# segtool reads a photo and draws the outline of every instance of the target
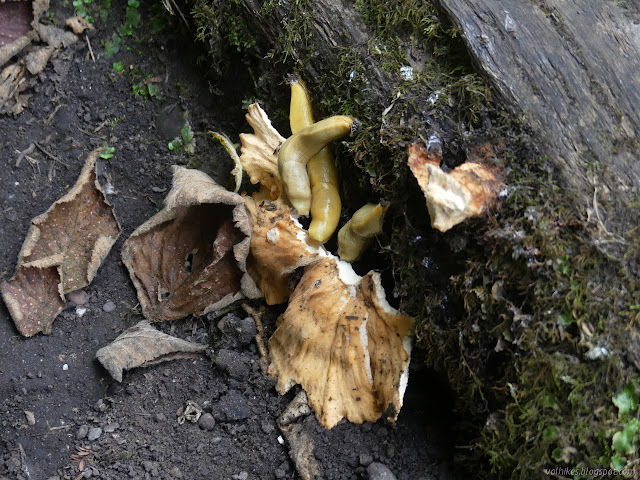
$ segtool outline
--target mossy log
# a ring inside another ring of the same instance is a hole
[[[562,184],[573,191],[577,207],[594,225],[594,243],[617,258],[640,220],[637,205],[640,164],[636,161],[640,152],[640,84],[637,80],[640,54],[640,8],[631,1],[627,7],[619,2],[593,2],[576,0],[551,6],[543,2],[472,0],[441,0],[441,5],[460,30],[472,58],[516,113],[521,113],[537,134],[542,151],[557,170]],[[366,70],[366,86],[362,94],[373,111],[381,112],[389,106],[400,80],[385,67],[385,57],[373,53],[378,40],[353,2],[342,0],[325,0],[278,2],[266,12],[264,2],[257,0],[242,0],[248,31],[259,32],[261,43],[282,49],[287,35],[293,46],[304,44],[304,49],[291,48],[287,53],[294,59],[310,84],[320,84],[323,77],[337,69],[346,50],[358,52]]]

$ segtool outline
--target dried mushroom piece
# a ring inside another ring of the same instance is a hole
[[[408,146],[408,164],[424,193],[431,220],[432,227],[440,231],[445,232],[468,218],[480,216],[487,212],[495,203],[499,193],[504,186],[501,176],[496,170],[484,164],[469,160],[446,174],[440,167],[441,159],[441,150],[438,143],[434,148],[429,148],[419,141]]]
[[[360,278],[347,263],[331,257],[309,266],[290,299],[288,307],[278,323],[278,327],[269,343],[271,364],[268,373],[278,377],[277,389],[282,395],[298,382],[308,394],[309,403],[321,424],[327,428],[332,428],[343,418],[355,423],[375,421],[388,411],[391,422],[395,420],[400,410],[407,382],[411,347],[410,334],[413,324],[412,318],[399,313],[388,304],[377,273],[371,272]]]
[[[190,358],[195,354],[206,350],[207,345],[199,345],[168,335],[157,330],[146,321],[141,321],[118,336],[113,342],[99,350],[96,354],[96,358],[107,370],[116,381],[122,382],[123,376],[123,371],[138,367],[145,367],[157,364],[161,362],[182,358]]]
[[[165,208],[137,229],[125,243],[122,253],[123,260],[129,271],[145,316],[152,320],[174,320],[190,315],[200,315],[223,308],[240,299],[259,297],[260,293],[246,271],[246,260],[249,250],[251,231],[242,197],[223,188],[202,172],[174,166],[173,186],[165,201]]]
[[[258,104],[253,104],[248,107],[247,121],[254,130],[255,134],[240,134],[240,139],[242,144],[240,161],[244,170],[249,176],[251,183],[255,184],[259,183],[268,190],[272,200],[280,197],[283,191],[282,183],[278,169],[278,151],[285,139],[273,127],[267,115]]]
[[[3,297],[20,332],[27,337],[40,331],[49,332],[51,324],[65,304],[61,295],[87,286],[93,279],[99,267],[120,234],[120,227],[115,216],[112,205],[108,203],[97,179],[96,166],[100,148],[90,154],[75,185],[43,214],[33,219],[19,256],[16,274],[13,278],[0,286]]]
[[[317,242],[310,239],[308,234],[297,221],[293,218],[291,209],[280,199],[272,201],[265,198],[267,194],[257,194],[252,198],[246,197],[247,210],[251,220],[253,232],[251,242],[251,251],[247,263],[248,271],[264,295],[267,304],[271,305],[285,302],[291,293],[292,288],[290,280],[296,269],[306,266],[328,255],[323,246]]]

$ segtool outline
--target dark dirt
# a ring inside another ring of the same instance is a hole
[[[97,30],[88,34],[97,60],[92,61],[84,35],[74,46],[60,52],[38,77],[27,110],[16,118],[0,117],[0,158],[5,162],[0,172],[0,281],[11,277],[30,219],[43,212],[74,183],[89,151],[106,144],[116,148],[113,158],[103,161],[101,183],[110,183],[116,191],[109,196],[124,231],[87,291],[89,299],[83,306],[71,305],[54,321],[52,334],[21,338],[4,305],[0,305],[0,480],[95,479],[294,479],[297,475],[275,421],[293,397],[277,395],[273,379],[261,375],[256,347],[244,328],[251,330],[252,322],[234,314],[226,320],[244,325],[240,331],[218,328],[219,319],[188,319],[161,325],[161,329],[182,338],[212,345],[207,354],[193,360],[180,360],[126,373],[122,384],[115,383],[94,359],[96,351],[141,319],[133,287],[119,255],[123,243],[133,230],[160,209],[171,178],[171,164],[182,163],[203,169],[228,186],[232,166],[227,154],[204,133],[210,128],[229,133],[235,141],[239,132],[249,130],[242,122],[242,98],[235,94],[212,95],[204,73],[196,69],[194,46],[178,39],[175,16],[160,34],[151,32],[144,19],[152,14],[142,9],[142,24],[113,58],[107,58],[101,45],[124,20],[125,3],[114,1],[106,22],[97,21]],[[310,416],[303,423],[315,442],[314,454],[325,479],[368,479],[367,467],[372,461],[387,465],[399,480],[452,478],[448,465],[450,416],[444,388],[427,372],[413,372],[403,409],[396,427],[385,424],[342,424],[327,432]],[[181,128],[181,111],[187,112],[196,137],[196,152],[190,156],[170,151],[166,145]],[[194,402],[214,416],[207,424],[178,423],[176,412],[189,401]],[[149,75],[162,78],[155,98],[135,97],[132,87]],[[72,14],[69,8],[53,5],[51,11],[59,22]],[[16,166],[19,153],[35,142],[40,146]],[[268,335],[274,330],[275,316],[272,311],[264,319]],[[111,73],[115,60],[126,65],[124,74]],[[32,412],[36,423],[30,426],[26,412]],[[110,301],[116,304],[115,312],[103,307]],[[222,85],[213,85],[213,91],[227,92]]]

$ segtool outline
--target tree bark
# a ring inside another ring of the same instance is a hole
[[[630,4],[626,11],[615,2],[592,2],[588,0],[562,0],[551,3],[514,0],[441,0],[442,5],[462,32],[465,41],[475,61],[508,102],[522,112],[538,135],[544,152],[558,169],[562,178],[578,195],[579,205],[587,206],[587,212],[600,228],[600,244],[624,242],[625,233],[636,227],[638,215],[631,206],[637,199],[640,176],[639,150],[640,118],[640,19],[639,8]]]

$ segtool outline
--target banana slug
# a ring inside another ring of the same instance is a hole
[[[308,231],[311,238],[321,243],[325,243],[334,233],[339,222],[342,204],[339,193],[338,174],[333,155],[328,147],[324,148],[310,159],[307,165],[311,191],[311,204],[310,208],[311,222]],[[299,79],[295,79],[290,82],[291,89],[290,124],[293,134],[314,123],[309,94],[304,82]]]
[[[299,215],[308,216],[311,208],[311,190],[309,176],[307,172],[307,162],[330,142],[338,139],[350,133],[354,124],[354,118],[347,116],[333,116],[315,123],[296,132],[281,145],[278,155],[278,165],[279,171],[287,198]]]
[[[371,239],[382,232],[384,216],[389,206],[385,201],[378,204],[367,204],[356,211],[350,220],[342,227],[338,233],[338,254],[342,260],[350,262],[355,261],[361,254]]]

